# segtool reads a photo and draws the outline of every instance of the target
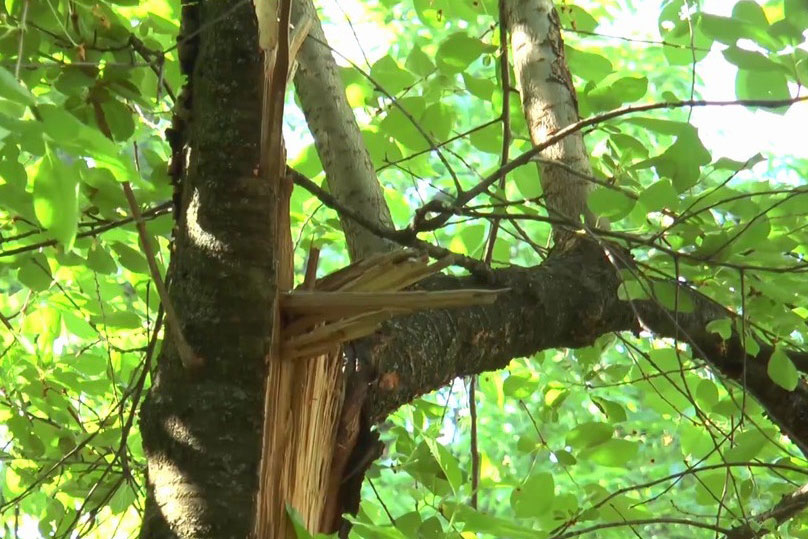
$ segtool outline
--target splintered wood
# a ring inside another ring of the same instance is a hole
[[[304,39],[311,21],[303,21],[289,36],[290,0],[255,0],[260,42],[265,61],[261,123],[261,151],[257,181],[266,181],[275,203],[268,217],[276,233],[272,252],[277,266],[275,299],[266,374],[262,446],[255,520],[255,537],[262,539],[283,539],[296,537],[289,513],[292,509],[309,532],[332,532],[339,521],[339,489],[345,464],[355,443],[361,402],[343,409],[344,379],[341,343],[366,336],[392,316],[427,309],[489,303],[495,301],[496,291],[462,290],[440,292],[400,291],[447,266],[448,260],[430,264],[426,257],[406,250],[370,257],[316,281],[316,255],[311,257],[302,289],[293,291],[293,258],[288,207],[293,183],[285,175],[285,150],[281,131],[285,90],[295,53]]]
[[[382,322],[394,316],[426,309],[445,308],[491,303],[496,300],[497,290],[405,291],[401,290],[446,267],[448,260],[430,264],[426,256],[406,249],[375,256],[347,267],[318,281],[314,290],[298,290],[280,295],[281,308],[288,323],[284,326],[281,352],[284,358],[306,357],[324,352],[343,342],[360,338],[373,333]]]
[[[346,448],[335,448],[344,394],[341,349],[341,343],[370,335],[384,321],[394,316],[426,309],[455,307],[495,302],[498,290],[402,291],[420,280],[445,268],[448,261],[429,262],[428,257],[409,250],[400,250],[363,260],[311,283],[314,272],[311,260],[316,260],[316,253],[311,257],[304,285],[293,291],[279,293],[279,315],[283,325],[270,358],[265,427],[264,457],[259,515],[266,519],[271,515],[280,520],[266,520],[259,529],[259,537],[289,537],[290,528],[283,513],[284,503],[294,508],[310,532],[329,531],[333,516],[323,513],[337,505],[333,498],[339,494],[339,480],[335,485],[333,477],[343,470],[333,470],[335,454],[344,454]],[[266,496],[274,490],[275,499]]]

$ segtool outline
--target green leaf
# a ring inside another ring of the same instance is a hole
[[[683,353],[671,348],[655,348],[649,352],[649,356],[654,365],[661,371],[672,371],[680,369],[680,357]]]
[[[517,450],[524,453],[531,453],[541,448],[542,446],[541,441],[536,433],[529,433],[523,435],[518,438],[516,445]]]
[[[588,81],[599,82],[614,70],[612,63],[606,58],[598,54],[579,50],[565,45],[565,53],[570,71],[576,76]]]
[[[123,482],[116,490],[109,502],[109,507],[113,514],[122,514],[134,503],[137,498],[135,493],[133,492],[128,483]]]
[[[808,11],[805,6],[804,0],[784,0],[783,6],[784,8],[784,18],[798,27],[804,28],[808,27]]]
[[[457,493],[462,486],[463,478],[456,458],[441,444],[439,444],[434,440],[427,437],[425,441],[431,453],[441,468],[453,491]]]
[[[116,262],[99,241],[93,241],[88,251],[87,260],[87,266],[98,273],[105,274],[113,274],[117,272],[118,267]]]
[[[699,504],[709,506],[721,499],[723,493],[727,491],[728,476],[719,472],[708,472],[699,475],[699,479],[695,486],[695,492],[694,501]]]
[[[34,291],[42,291],[48,288],[53,279],[46,259],[42,254],[38,253],[28,258],[27,258],[20,264],[17,277],[22,284]]]
[[[438,69],[447,74],[454,74],[463,72],[470,64],[486,51],[492,50],[492,48],[483,44],[479,39],[471,37],[462,31],[451,35],[443,41],[439,45],[436,55],[436,62]]]
[[[744,340],[745,349],[748,354],[754,357],[756,357],[760,351],[760,347],[756,339],[751,336],[752,335],[748,335]]]
[[[610,141],[619,152],[621,162],[628,163],[632,162],[635,158],[648,158],[649,152],[645,143],[634,137],[621,133],[615,133],[610,136]]]
[[[661,281],[652,281],[653,297],[665,308],[669,310],[677,310],[683,313],[692,312],[694,308],[693,303],[686,289],[682,288],[673,282]]]
[[[533,163],[528,163],[517,168],[511,171],[510,175],[514,180],[518,190],[525,199],[535,199],[542,195],[542,189],[537,166]]]
[[[769,377],[778,385],[789,391],[794,391],[799,381],[799,373],[791,360],[781,347],[776,346],[769,360],[767,370]]]
[[[675,46],[662,47],[664,56],[671,65],[689,65],[694,61],[698,62],[706,56],[712,45],[712,40],[710,36],[705,34],[700,27],[689,22],[682,14],[691,10],[683,0],[670,0],[663,3],[658,20],[658,28],[660,36],[665,42]]]
[[[439,518],[435,516],[433,516],[424,521],[419,528],[417,537],[421,538],[428,539],[441,539],[445,537],[444,531]]]
[[[707,379],[701,379],[696,388],[695,397],[700,407],[705,411],[709,411],[718,403],[719,397],[719,393],[714,381]]]
[[[788,83],[785,73],[778,71],[751,71],[743,69],[739,69],[736,78],[736,96],[740,99],[786,100],[791,98],[788,87]],[[764,110],[783,112],[789,107],[782,107],[777,109],[773,109],[769,108]]]
[[[307,530],[301,515],[290,503],[286,503],[286,512],[292,524],[297,539],[314,539],[314,536]]]
[[[394,96],[413,83],[415,79],[411,73],[399,67],[395,60],[390,55],[386,55],[373,64],[370,71],[371,76],[383,89],[387,93]]]
[[[432,73],[435,69],[435,66],[428,56],[423,51],[420,47],[414,46],[405,60],[405,67],[411,72],[421,77],[425,77]]]
[[[513,519],[499,518],[488,512],[479,512],[464,504],[452,504],[451,511],[452,517],[459,522],[463,523],[463,538],[471,534],[485,534],[492,537],[504,537],[518,539],[537,539],[537,531],[531,528],[519,526]],[[418,537],[418,534],[410,533],[406,537]],[[396,524],[399,525],[400,518],[396,517]]]
[[[700,13],[696,20],[699,28],[706,35],[722,43],[729,45],[733,45],[741,38],[745,37],[744,26],[741,22],[733,18],[720,16],[704,13]]]
[[[741,224],[730,232],[732,240],[731,246],[732,252],[741,252],[747,249],[753,249],[766,241],[771,231],[771,227],[769,219],[764,215],[760,215],[751,222]]]
[[[615,401],[593,396],[591,400],[612,424],[622,422],[627,420],[627,415],[622,405]]]
[[[577,459],[569,452],[565,450],[559,450],[553,452],[553,453],[560,464],[567,466],[575,465],[577,463]]]
[[[93,323],[102,323],[109,327],[112,327],[120,329],[136,329],[141,328],[143,324],[141,318],[134,312],[122,310],[111,312],[105,312],[103,316],[93,318]]]
[[[524,484],[514,489],[511,494],[510,503],[516,517],[521,518],[541,518],[552,509],[555,499],[555,487],[553,477],[550,473],[537,473],[531,475]]]
[[[0,67],[0,96],[15,102],[30,106],[35,104],[36,100],[32,93],[26,88],[15,78],[13,74],[4,68]]]
[[[674,143],[654,161],[657,171],[660,175],[671,179],[674,187],[680,193],[695,185],[699,181],[700,167],[707,164],[712,160],[709,152],[704,146],[699,137],[697,129],[689,125],[684,125]]]
[[[177,35],[179,28],[175,21],[166,19],[154,13],[149,13],[149,21],[151,29],[156,33],[163,34],[173,37]]]
[[[134,132],[135,126],[130,109],[118,100],[114,99],[108,99],[101,104],[101,109],[115,141],[124,141],[131,137]]]
[[[470,256],[474,256],[483,244],[486,226],[482,224],[468,225],[460,229],[459,236],[465,247],[467,252]]]
[[[591,15],[578,5],[564,5],[564,9],[559,10],[559,14],[562,27],[569,27],[576,31],[583,32],[592,32],[598,27],[598,21]]]
[[[128,159],[122,159],[118,146],[104,136],[96,129],[91,128],[81,122],[74,116],[68,112],[52,105],[41,105],[38,109],[43,121],[46,133],[61,146],[77,154],[92,157],[96,165],[110,170],[118,181],[124,181],[139,176],[133,165]]]
[[[108,359],[100,355],[89,353],[84,353],[70,363],[72,367],[82,374],[88,377],[94,377],[104,374],[108,366]]]
[[[64,246],[65,250],[71,249],[77,233],[79,213],[78,198],[78,175],[69,170],[53,152],[48,150],[41,160],[34,178],[33,201],[36,216],[41,225],[58,241]]]
[[[605,442],[585,451],[579,458],[604,466],[611,467],[628,468],[630,461],[636,457],[639,447],[637,443],[628,440],[618,439],[612,439]]]
[[[578,449],[582,449],[600,444],[612,438],[614,431],[614,427],[608,423],[598,422],[587,422],[579,425],[571,430],[566,437],[566,445]]]
[[[487,101],[491,99],[495,86],[493,82],[487,79],[477,78],[463,72],[462,76],[467,90],[473,95]]]
[[[403,224],[407,223],[411,217],[411,211],[405,195],[396,189],[385,189],[384,194],[391,211],[391,215],[395,222]]]
[[[379,124],[380,131],[387,136],[391,136],[395,139],[415,152],[425,150],[429,148],[429,144],[424,137],[413,124],[413,123],[397,106],[388,111],[387,115]],[[425,109],[425,102],[423,98],[419,97],[407,97],[399,100],[399,104],[408,113],[410,117],[416,121],[420,118]]]
[[[637,101],[647,93],[648,79],[644,77],[623,77],[613,82],[607,86],[600,86],[596,88],[587,95],[591,106],[598,110],[606,110],[615,108],[624,103]]]
[[[454,117],[453,110],[449,107],[441,103],[435,103],[428,106],[423,113],[421,119],[421,126],[429,135],[433,141],[441,141],[448,138],[454,122]]]
[[[68,65],[63,68],[58,77],[54,83],[54,87],[62,93],[68,96],[75,95],[80,95],[95,83],[98,73],[98,69],[89,70],[85,67],[73,66]]]
[[[88,339],[96,336],[97,334],[96,330],[88,323],[84,319],[69,311],[64,311],[60,314],[62,315],[62,320],[67,330],[74,335],[84,339]]]
[[[7,183],[0,185],[0,207],[10,211],[23,218],[32,221],[36,220],[33,204],[33,197],[26,189],[26,177],[24,168],[15,166],[17,164],[3,163],[0,158],[0,178]],[[21,180],[17,186],[11,175],[18,171],[22,173]]]
[[[397,516],[395,520],[396,528],[407,537],[417,537],[417,532],[422,523],[422,519],[418,511],[411,511],[401,516]]]
[[[765,446],[769,444],[769,439],[776,439],[778,433],[773,429],[762,429],[754,428],[737,434],[734,438],[734,445],[724,453],[724,458],[725,462],[747,462],[758,456]]]
[[[371,158],[374,167],[378,167],[386,163],[396,161],[402,158],[401,150],[392,137],[384,133],[367,130],[362,130],[362,135]],[[306,149],[306,168],[315,173],[309,175],[310,177],[318,174],[322,171],[322,167],[313,144]]]
[[[650,296],[649,286],[635,279],[625,279],[620,285],[618,289],[618,298],[623,301],[631,301],[648,299]]]
[[[628,116],[621,120],[655,132],[664,135],[679,135],[683,130],[692,129],[689,124],[681,122],[648,117],[634,117]]]
[[[658,211],[667,208],[675,210],[678,206],[678,200],[676,191],[674,190],[670,180],[664,179],[651,185],[642,192],[639,197],[639,202],[645,207],[648,212]]]
[[[498,154],[502,151],[502,135],[501,128],[498,124],[493,124],[474,132],[470,136],[470,141],[473,146],[479,150],[487,153]]]
[[[740,0],[733,6],[732,15],[735,18],[759,27],[763,29],[768,29],[769,23],[762,7],[756,2],[752,0]]]
[[[605,217],[615,221],[623,218],[633,209],[635,201],[629,198],[619,190],[605,187],[598,187],[589,195],[588,202],[589,209],[597,215]]]
[[[730,318],[721,318],[723,319],[714,320],[707,323],[706,328],[710,332],[718,334],[723,340],[729,339],[732,333],[732,326]]]
[[[477,16],[481,14],[481,1],[470,2],[463,0],[414,0],[413,5],[419,18],[425,25],[442,29],[446,27],[447,21],[454,21],[455,19],[466,20],[474,20]],[[496,5],[492,8],[496,13]]]
[[[731,46],[721,52],[727,61],[735,65],[741,69],[755,71],[782,71],[786,68],[780,64],[771,60],[759,52],[746,50]]]
[[[135,273],[148,274],[149,272],[148,262],[143,254],[120,242],[114,242],[111,246],[113,250],[117,253],[120,264],[125,268]]]

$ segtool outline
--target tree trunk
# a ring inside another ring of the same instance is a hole
[[[187,537],[245,538],[251,533],[261,440],[265,362],[271,331],[275,273],[270,213],[275,202],[266,183],[257,179],[262,66],[252,6],[235,0],[226,2],[201,2],[195,12],[185,8],[183,29],[205,27],[193,39],[199,43],[183,57],[183,67],[188,70],[189,85],[185,95],[190,106],[186,141],[191,153],[182,180],[176,243],[169,268],[170,292],[186,338],[204,365],[191,372],[182,368],[170,338],[165,340],[150,391],[141,409],[141,429],[148,466],[148,493],[141,538]]]

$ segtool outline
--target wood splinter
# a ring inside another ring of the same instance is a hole
[[[503,290],[472,289],[428,291],[401,291],[405,288],[441,270],[448,265],[448,260],[440,260],[431,265],[425,255],[407,249],[372,257],[349,266],[315,282],[314,277],[319,251],[312,250],[303,286],[296,290],[280,294],[280,307],[286,323],[282,332],[281,356],[288,359],[313,356],[342,343],[372,334],[381,323],[395,316],[407,314],[422,310],[492,304]]]

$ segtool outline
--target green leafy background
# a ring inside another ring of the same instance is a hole
[[[170,234],[168,149],[162,135],[182,83],[176,59],[179,2],[78,2],[6,0],[0,8],[0,309],[0,524],[7,535],[125,537],[137,531],[144,498],[144,460],[134,412],[159,302],[135,233],[120,183],[131,182],[162,265],[167,265]],[[638,529],[642,537],[713,537],[714,531],[668,523],[663,517],[696,520],[727,528],[770,507],[806,481],[806,461],[741,388],[724,384],[680,343],[627,334],[603,336],[594,346],[578,350],[548,350],[479,377],[476,394],[480,458],[479,507],[471,508],[468,380],[460,380],[403,408],[378,427],[388,451],[371,467],[352,534],[357,537],[547,537],[595,525],[597,537],[627,537],[626,520],[657,520]],[[647,277],[677,278],[744,316],[738,331],[778,346],[767,368],[772,382],[793,390],[800,376],[784,350],[802,348],[806,338],[808,283],[803,275],[808,237],[808,156],[766,152],[732,160],[707,147],[687,108],[618,117],[586,132],[597,187],[588,202],[632,248],[644,274],[626,275],[623,298],[653,297],[670,308],[689,309],[672,286],[648,286]],[[456,188],[446,162],[465,190],[499,166],[503,135],[497,4],[490,0],[385,0],[360,4],[350,14],[325,5],[327,28],[350,40],[346,18],[389,36],[390,45],[340,70],[396,224],[403,228],[426,200]],[[631,104],[697,98],[707,89],[700,68],[711,50],[734,76],[737,99],[787,99],[808,82],[807,11],[802,1],[738,2],[721,14],[682,0],[653,4],[659,24],[636,27],[619,22],[647,6],[636,1],[564,3],[559,12],[582,118]],[[510,172],[504,185],[469,204],[482,214],[505,198],[511,220],[503,221],[493,252],[494,266],[539,264],[546,255],[550,236],[536,167],[530,164]],[[298,188],[290,205],[298,271],[312,242],[324,247],[323,272],[341,267],[348,260],[336,214]],[[463,254],[482,258],[490,225],[484,218],[467,214],[423,238]],[[292,98],[286,131],[294,168],[320,181],[323,171]],[[517,95],[510,94],[511,157],[531,148]],[[783,537],[808,537],[805,517],[796,517],[779,529]],[[731,125],[742,137],[767,138],[755,125]],[[800,104],[758,114],[788,116],[806,109]],[[709,330],[728,337],[732,321],[713,321]],[[132,45],[134,36],[154,56],[140,55]]]

